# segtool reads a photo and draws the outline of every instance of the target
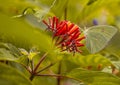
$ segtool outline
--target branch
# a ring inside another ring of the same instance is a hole
[[[53,64],[51,62],[51,64],[45,67],[36,73],[39,73],[49,68],[55,64]]]
[[[39,61],[39,62],[36,66],[33,72],[37,72],[36,71],[39,67],[42,62],[46,57],[46,55],[49,53],[45,53]]]
[[[22,64],[21,65],[31,74],[31,69],[29,67]]]

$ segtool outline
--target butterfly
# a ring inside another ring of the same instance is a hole
[[[105,47],[116,33],[117,33],[117,28],[113,27],[114,26],[103,25],[99,25],[97,26],[93,26],[89,28],[84,31],[84,35],[86,36],[86,46],[89,52],[92,53],[96,53],[100,51],[105,48]]]

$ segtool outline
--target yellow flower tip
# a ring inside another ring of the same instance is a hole
[[[30,52],[28,56],[29,59],[32,60],[34,56],[38,55],[40,52]]]

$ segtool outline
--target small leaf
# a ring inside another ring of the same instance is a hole
[[[33,85],[24,75],[17,70],[6,65],[2,64],[0,64],[0,85]]]
[[[28,57],[31,61],[32,60],[34,56],[38,55],[40,52],[36,51],[38,50],[34,48],[31,48],[30,53],[29,51]]]

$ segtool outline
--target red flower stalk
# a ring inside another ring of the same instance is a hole
[[[66,20],[60,21],[59,20],[57,17],[52,17],[54,18],[49,18],[49,22],[47,23],[44,19],[43,22],[46,26],[47,24],[47,29],[53,32],[53,37],[56,37],[57,38],[56,43],[56,45],[61,46],[59,47],[63,50],[61,51],[66,51],[67,49],[67,51],[75,53],[75,52],[79,52],[81,53],[82,51],[78,49],[80,47],[85,45],[79,42],[84,39],[85,39],[85,36],[80,37],[81,31],[80,31],[78,26],[74,24],[69,21],[64,21]]]

